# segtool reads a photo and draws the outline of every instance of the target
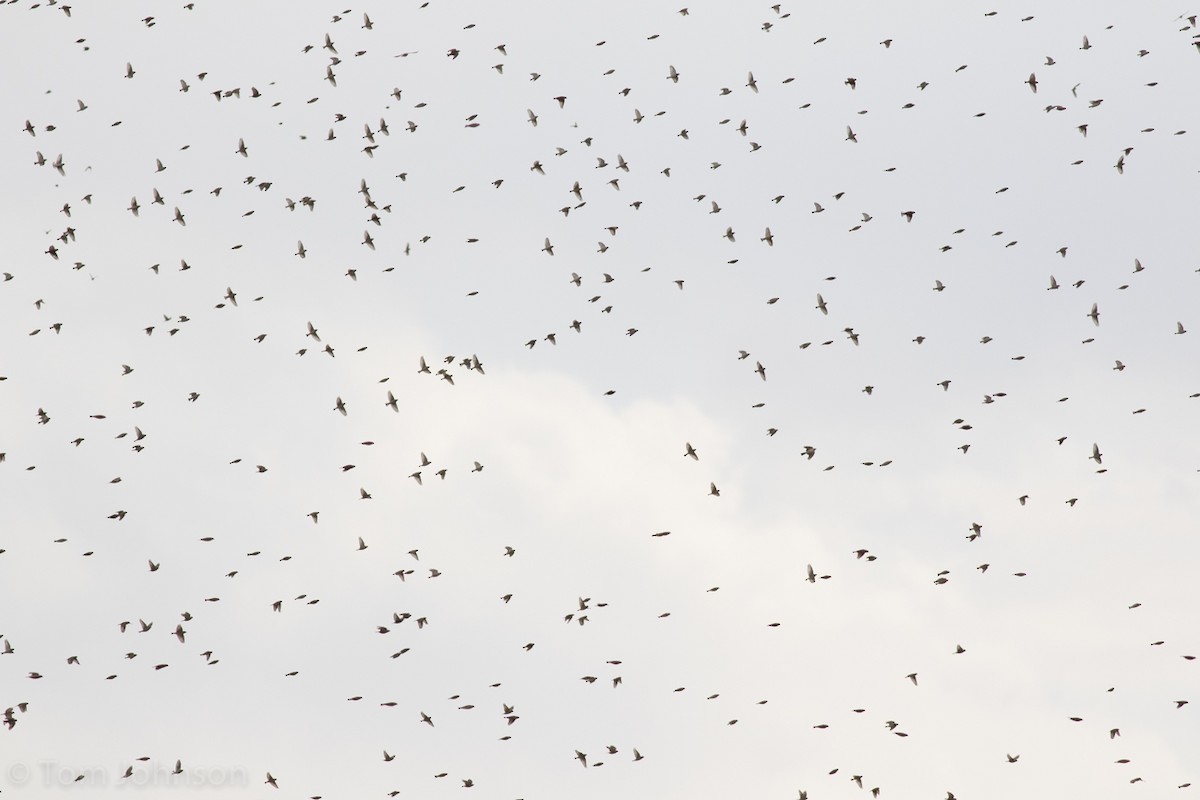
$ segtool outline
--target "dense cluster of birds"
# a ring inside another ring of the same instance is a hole
[[[1068,31],[1037,16],[971,7],[955,14],[1002,46],[1028,37],[1056,48],[1032,65],[1023,46],[993,64],[988,83],[966,111],[956,103],[973,73],[969,63],[944,62],[914,30],[838,44],[787,3],[718,11],[713,3],[624,19],[599,42],[563,8],[558,23],[539,22],[553,41],[516,35],[485,6],[426,1],[325,13],[320,3],[275,8],[297,16],[275,32],[260,30],[264,61],[243,75],[188,32],[215,19],[201,0],[124,20],[125,12],[10,0],[0,24],[67,53],[57,75],[7,72],[40,98],[26,119],[22,106],[6,102],[5,170],[37,188],[18,202],[38,232],[7,248],[0,285],[0,705],[7,751],[31,728],[25,753],[44,752],[56,742],[38,715],[67,726],[95,697],[124,682],[171,703],[169,689],[155,689],[156,674],[205,666],[188,681],[217,704],[222,669],[268,694],[320,673],[289,699],[385,710],[407,738],[451,727],[471,752],[515,746],[554,709],[615,707],[633,683],[645,697],[684,694],[706,709],[732,690],[712,691],[634,676],[659,648],[704,658],[711,643],[649,631],[673,612],[650,611],[610,579],[592,591],[604,562],[563,532],[565,544],[519,535],[538,513],[506,504],[516,472],[552,505],[564,486],[592,477],[538,457],[453,438],[442,431],[499,414],[492,391],[533,407],[531,423],[510,435],[553,449],[554,416],[537,396],[548,373],[573,376],[592,396],[579,422],[682,394],[730,427],[781,449],[798,481],[828,480],[860,466],[888,471],[841,479],[865,509],[888,479],[926,457],[937,482],[991,458],[1003,460],[1007,426],[1037,419],[1056,429],[1030,458],[1053,463],[1062,480],[1008,499],[1004,513],[979,504],[938,552],[908,556],[935,568],[890,579],[889,604],[919,616],[952,598],[953,584],[1030,578],[1040,568],[1027,550],[990,542],[1011,513],[1082,507],[1135,472],[1128,446],[1111,447],[1098,416],[1069,425],[1058,411],[1072,396],[1035,396],[1058,383],[1015,370],[1040,368],[1025,327],[1063,346],[1088,370],[1134,382],[1156,354],[1174,375],[1147,384],[1134,416],[1200,406],[1192,256],[1128,240],[1128,253],[1098,252],[1078,239],[1051,247],[1052,215],[1087,214],[1099,187],[1147,172],[1196,171],[1187,128],[1135,127],[1128,121],[1151,103],[1164,121],[1190,118],[1182,100],[1196,80],[1200,57],[1171,101],[1152,66],[1163,54],[1146,48],[1117,53],[1117,27]],[[538,763],[579,770],[557,785],[558,796],[654,796],[637,772],[658,762],[669,777],[691,770],[688,756],[647,742],[672,722],[661,708],[569,741],[549,725],[528,736],[537,748],[506,785],[536,792]],[[384,738],[368,758],[329,767],[325,788],[280,762],[254,766],[264,788],[300,797],[341,797],[333,785],[342,768],[363,774],[351,795],[404,796],[452,786],[502,796],[489,755],[482,770]],[[981,194],[964,177],[955,196],[922,203],[922,181],[957,187],[963,173],[993,157],[957,141],[971,125],[989,124],[990,98],[1048,121],[1028,143],[1045,140],[1062,167],[1052,176],[1015,176]],[[817,597],[852,572],[905,559],[901,542],[832,536],[783,565],[792,580],[745,624],[798,636],[778,608]],[[625,464],[629,479],[648,487],[680,475],[695,507],[689,520],[724,515],[745,481],[726,443],[682,436],[658,462]],[[1087,750],[1123,770],[1102,780],[1116,787],[1190,788],[1200,761],[1148,773],[1114,747],[1158,734],[1118,719],[1116,708],[1068,717],[1056,738],[1087,727]],[[775,766],[801,798],[919,795],[883,767],[817,762],[803,753]],[[122,596],[76,612],[103,630],[82,644],[12,588],[32,574]],[[924,442],[922,455],[891,441],[846,446],[827,430],[877,413],[861,405],[915,396],[953,409],[935,434],[892,407],[877,422]],[[636,529],[614,547],[666,573],[687,556],[687,526],[618,511],[613,495],[606,524]],[[255,654],[253,639],[316,642],[336,625],[355,671],[384,670],[391,692],[354,675],[336,677],[287,648],[289,665]],[[820,735],[863,718],[913,758],[919,730],[894,711],[849,707],[849,722],[787,705],[788,727]],[[970,660],[983,641],[947,642],[942,653],[881,651],[895,687],[864,693],[937,692],[938,681],[906,658]],[[1009,293],[1033,298],[940,364],[960,371],[929,378],[927,354]],[[1190,57],[1200,55],[1198,17],[1161,15],[1144,23],[1157,40]],[[741,28],[720,61],[746,64],[716,80],[699,27],[713,14]],[[744,698],[720,718],[686,711],[688,735],[722,737],[769,700]],[[420,658],[437,674],[477,683],[440,700],[393,667]],[[557,605],[506,618],[532,584],[566,564]],[[130,752],[112,786],[157,758],[177,777],[204,755]],[[1079,178],[1081,213],[1038,204],[1043,183]],[[488,603],[434,594],[456,577],[508,586]],[[821,69],[793,73],[785,60],[753,51],[841,49]],[[444,328],[419,337],[395,318],[426,303],[449,315]],[[318,617],[331,594],[370,596],[369,616]],[[1200,640],[1150,642],[1189,671],[1194,688]],[[1016,740],[982,756],[1006,769],[1021,770],[1036,758]],[[1187,697],[1144,688],[1136,704],[1194,713]],[[852,261],[865,237],[896,262],[865,267]],[[986,797],[986,788],[942,787],[946,800]],[[473,514],[490,531],[442,521],[444,513]],[[803,678],[807,665],[768,648],[783,669]],[[226,516],[189,521],[194,508],[224,505]],[[489,650],[457,646],[486,625]],[[925,50],[929,74],[894,60]],[[864,378],[858,353],[874,350],[878,374]],[[1128,73],[1095,97],[1107,69]],[[472,726],[442,720],[459,713],[486,717]],[[764,666],[745,664],[744,696]],[[180,71],[201,55],[214,61],[207,71]],[[603,766],[615,783],[580,782]],[[580,699],[579,684],[617,700]],[[952,115],[955,133],[929,132]]]

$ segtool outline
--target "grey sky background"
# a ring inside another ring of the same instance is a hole
[[[1199,787],[1197,564],[1200,324],[1195,247],[1199,53],[1186,5],[1068,2],[1027,9],[1011,3],[739,4],[576,3],[390,2],[359,9],[314,2],[50,5],[21,1],[0,6],[3,193],[0,320],[0,628],[0,709],[14,707],[15,728],[0,731],[0,789],[25,796],[197,791],[198,774],[222,778],[229,797],[447,797],[513,798],[716,797],[938,798],[1185,796]]]

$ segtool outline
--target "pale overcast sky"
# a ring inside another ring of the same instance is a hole
[[[0,693],[0,790],[27,797],[216,791],[230,797],[727,798],[835,798],[1187,797],[1200,786],[1200,600],[1193,575],[1200,558],[1200,260],[1196,256],[1200,57],[1194,9],[1173,2],[797,3],[578,1],[394,0],[349,9],[316,0],[8,3],[0,6],[3,191],[0,203]]]

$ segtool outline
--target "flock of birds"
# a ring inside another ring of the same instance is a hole
[[[9,69],[5,171],[26,190],[7,210],[26,227],[4,256],[0,296],[0,404],[9,420],[0,442],[0,695],[6,752],[47,759],[63,726],[111,713],[130,691],[168,705],[185,690],[197,716],[231,690],[316,714],[321,744],[297,736],[298,751],[243,749],[261,790],[302,797],[431,796],[447,787],[512,796],[724,796],[728,786],[683,777],[703,765],[759,797],[991,797],[987,783],[950,784],[929,753],[913,755],[957,698],[891,700],[901,689],[929,697],[1003,626],[933,651],[882,643],[868,659],[892,680],[860,705],[843,694],[878,677],[805,648],[820,616],[929,615],[984,601],[1003,620],[1010,594],[940,596],[974,580],[1038,581],[1037,549],[1014,544],[1012,514],[1086,510],[1138,473],[1128,442],[1194,438],[1199,356],[1189,333],[1200,269],[1149,241],[1124,240],[1129,256],[1081,240],[1121,182],[1196,170],[1187,128],[1130,127],[1143,93],[1176,92],[1154,108],[1165,118],[1195,118],[1185,102],[1200,66],[1197,16],[1146,12],[1141,25],[1160,44],[1117,54],[1120,25],[1080,33],[1009,11],[955,7],[953,24],[1013,52],[993,61],[975,112],[939,100],[974,75],[969,64],[944,60],[917,29],[869,35],[784,5],[637,9],[598,36],[560,7],[550,23],[521,8],[414,0],[373,10],[280,5],[280,29],[231,31],[205,0],[125,20],[126,11],[8,0],[0,27],[29,31],[55,72]],[[1139,684],[1133,705],[1175,713],[1160,734],[1110,708],[1064,716],[1047,749],[973,745],[973,729],[945,738],[1007,771],[1008,790],[1036,793],[1019,772],[1056,762],[1055,741],[1088,730],[1068,769],[1115,798],[1192,787],[1200,741],[1189,698],[1169,692],[1197,685],[1192,608],[1157,610],[1180,634],[1149,643],[1190,671]],[[1054,489],[1014,491],[1002,513],[990,489],[961,484],[979,500],[948,541],[911,546],[858,524],[853,542],[805,518],[834,520],[841,502],[935,527],[964,504],[936,495],[992,458],[1001,472],[1054,473]],[[1022,372],[1053,358],[1108,377],[1157,376],[1125,417],[1168,416],[1168,434],[1120,433],[1113,447],[1101,424],[1126,391],[1086,383],[1083,422],[1067,425],[1055,380]],[[1047,122],[1016,147],[1071,153],[1052,176],[1018,175],[980,195],[972,178],[998,157],[962,143],[998,102],[1008,134]],[[813,658],[836,685],[768,699],[785,715],[727,761],[668,747],[671,738],[721,743],[765,713],[771,665],[804,676]],[[54,779],[115,790],[160,762],[169,782],[212,754],[136,751],[107,777],[82,767]],[[781,551],[685,530],[754,525],[760,501],[808,527]],[[715,571],[753,551],[783,580],[735,576],[681,598],[680,563]],[[712,657],[739,691],[676,686],[656,668]],[[725,642],[656,628],[688,614],[756,627]],[[1130,82],[1170,49],[1191,58],[1191,74]],[[330,742],[360,726],[375,742],[370,757],[348,756]],[[927,485],[926,518],[888,492],[912,479]],[[329,636],[352,667],[348,679],[306,646]],[[1171,490],[1180,516],[1196,510],[1195,468]],[[609,529],[617,557],[557,526]],[[953,440],[913,408],[944,399]],[[1028,30],[1059,48],[1031,65],[1021,40]],[[852,577],[909,559],[928,574]],[[1010,460],[1028,422],[1040,437],[1029,461]],[[755,453],[784,476],[752,491]],[[1044,244],[1057,214],[1077,238],[1055,248]],[[597,478],[570,448],[579,447],[622,476]],[[819,697],[849,709],[847,722],[814,715]],[[1133,742],[1154,752],[1157,771],[1115,748]],[[110,738],[155,744],[143,720]],[[789,53],[834,51],[793,74]],[[249,726],[253,708],[232,708],[220,726]],[[887,586],[882,606],[854,600],[867,586]],[[1031,297],[1029,310],[995,313],[1013,296]],[[889,736],[867,746],[859,717]],[[677,695],[703,698],[672,722]],[[705,63],[723,25],[733,43]],[[1134,641],[1123,622],[1112,626],[1122,652]],[[962,337],[972,320],[1008,326]],[[72,763],[88,763],[87,741],[73,742]],[[1150,466],[1134,493],[1166,479]],[[1012,230],[977,231],[993,213]],[[523,746],[519,768],[496,751]],[[498,423],[508,451],[481,432]],[[1159,660],[1129,670],[1168,675]],[[160,679],[186,669],[187,688]],[[1160,204],[1189,204],[1169,187]],[[573,397],[565,411],[541,393]],[[636,424],[654,402],[669,410]],[[1139,144],[1109,146],[1134,130]]]

